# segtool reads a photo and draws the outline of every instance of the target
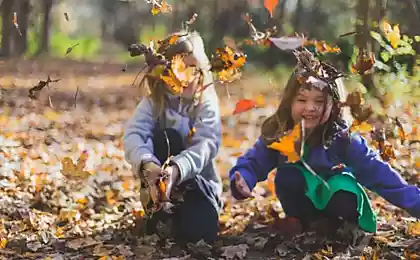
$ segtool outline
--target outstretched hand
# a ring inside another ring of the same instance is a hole
[[[248,186],[248,185],[245,180],[237,170],[234,174],[235,180],[235,187],[238,193],[240,194],[245,198],[253,197],[250,189]]]

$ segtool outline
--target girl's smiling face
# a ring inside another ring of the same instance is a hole
[[[319,125],[325,123],[328,119],[331,113],[332,105],[331,99],[325,93],[314,87],[307,89],[301,87],[298,91],[292,102],[291,107],[291,117],[295,123],[299,122],[302,119],[304,119],[305,128],[309,129],[313,129]]]

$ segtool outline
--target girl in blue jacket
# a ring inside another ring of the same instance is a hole
[[[243,199],[251,196],[251,191],[257,183],[266,179],[269,172],[276,168],[275,186],[276,194],[288,219],[297,219],[303,230],[322,215],[337,225],[342,225],[344,221],[357,224],[362,230],[375,233],[377,229],[376,218],[369,199],[362,186],[375,192],[391,203],[405,210],[414,217],[420,218],[420,191],[418,187],[410,185],[387,163],[381,160],[376,152],[371,149],[363,137],[349,132],[340,103],[345,98],[343,86],[337,83],[338,72],[330,66],[320,62],[305,50],[296,52],[298,63],[286,86],[283,98],[276,112],[263,123],[260,137],[251,149],[241,156],[230,172],[231,190],[234,198]],[[287,163],[286,156],[268,146],[288,132],[303,119],[306,136],[303,158],[295,163]],[[318,176],[311,174],[312,169]]]
[[[150,188],[150,193],[157,191],[156,182],[163,174],[169,176],[166,191],[166,197],[173,201],[173,190],[184,194],[182,202],[169,210],[163,209],[153,214],[152,219],[148,221],[148,233],[155,232],[156,225],[160,221],[172,220],[173,226],[172,234],[181,242],[195,242],[202,239],[208,242],[216,240],[218,229],[218,215],[223,205],[220,198],[222,191],[221,180],[215,169],[215,158],[219,148],[221,136],[221,126],[219,110],[219,101],[213,83],[209,60],[206,55],[202,38],[197,32],[180,32],[167,37],[163,42],[170,42],[166,48],[160,47],[155,55],[150,51],[145,54],[149,67],[148,75],[143,83],[149,87],[150,95],[143,98],[137,107],[133,116],[126,125],[124,140],[125,159],[130,163],[135,174],[145,177]],[[162,56],[169,62],[175,55],[181,55],[187,70],[194,72],[184,79],[189,80],[182,91],[176,86],[164,82],[163,77],[167,78],[171,75],[165,74],[166,69],[161,69]],[[168,167],[162,169],[170,154]]]

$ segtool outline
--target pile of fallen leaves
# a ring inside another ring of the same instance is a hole
[[[230,196],[226,185],[224,194],[225,210],[220,218],[221,228],[221,239],[214,245],[208,245],[202,242],[181,247],[159,234],[142,237],[142,207],[140,200],[138,180],[132,176],[130,167],[124,159],[122,143],[123,128],[126,121],[132,114],[138,102],[134,88],[112,94],[104,90],[81,93],[76,107],[74,107],[74,91],[62,92],[60,98],[53,95],[54,109],[49,106],[48,96],[41,96],[37,101],[27,98],[27,89],[21,90],[16,87],[1,88],[0,134],[0,256],[6,259],[126,259],[200,259],[204,258],[225,259],[275,259],[347,259],[362,256],[366,259],[386,258],[413,259],[419,247],[420,224],[383,200],[375,198],[374,205],[379,213],[379,231],[376,236],[367,238],[351,249],[341,242],[323,240],[311,233],[288,240],[276,234],[274,226],[277,220],[284,215],[278,201],[273,198],[268,182],[257,186],[255,199],[236,203]],[[225,180],[227,171],[239,155],[250,146],[258,135],[262,118],[276,110],[277,98],[262,95],[256,99],[257,106],[246,113],[233,113],[237,104],[227,97],[221,97],[223,129],[222,147],[217,159],[219,169]],[[405,160],[406,153],[396,153],[395,158],[407,172],[405,176],[418,181],[418,159]],[[412,138],[413,131],[407,131],[407,138]],[[412,157],[418,147],[412,146]]]

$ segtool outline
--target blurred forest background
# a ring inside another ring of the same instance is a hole
[[[303,33],[310,39],[325,40],[330,43],[337,44],[341,49],[341,53],[333,58],[335,63],[347,69],[355,53],[355,48],[366,46],[377,54],[381,51],[381,47],[368,33],[339,37],[339,35],[355,31],[363,32],[378,31],[378,22],[385,18],[392,24],[399,24],[400,32],[408,36],[420,35],[420,0],[403,0],[399,1],[375,0],[281,0],[274,10],[272,18],[264,5],[264,0],[167,0],[173,9],[172,13],[152,15],[152,5],[144,0],[2,0],[1,4],[1,59],[30,59],[44,55],[59,58],[115,63],[136,62],[128,56],[127,47],[133,43],[146,43],[152,39],[158,39],[169,33],[181,28],[182,22],[188,20],[194,12],[199,15],[193,27],[203,35],[207,45],[207,53],[212,53],[216,47],[223,47],[223,36],[229,36],[238,41],[249,37],[250,32],[249,27],[243,18],[244,13],[249,13],[257,29],[261,31],[273,26],[277,27],[277,36],[295,35],[293,33]],[[244,45],[242,49],[247,53],[249,63],[258,64],[258,68],[272,69],[280,65],[294,65],[294,57],[273,47],[251,46]],[[413,72],[416,62],[416,55],[402,55],[398,61]],[[17,21],[21,34],[13,25],[13,12],[17,13]],[[412,45],[418,54],[420,51],[420,42],[416,42]],[[65,51],[75,44],[79,44],[67,56]]]

